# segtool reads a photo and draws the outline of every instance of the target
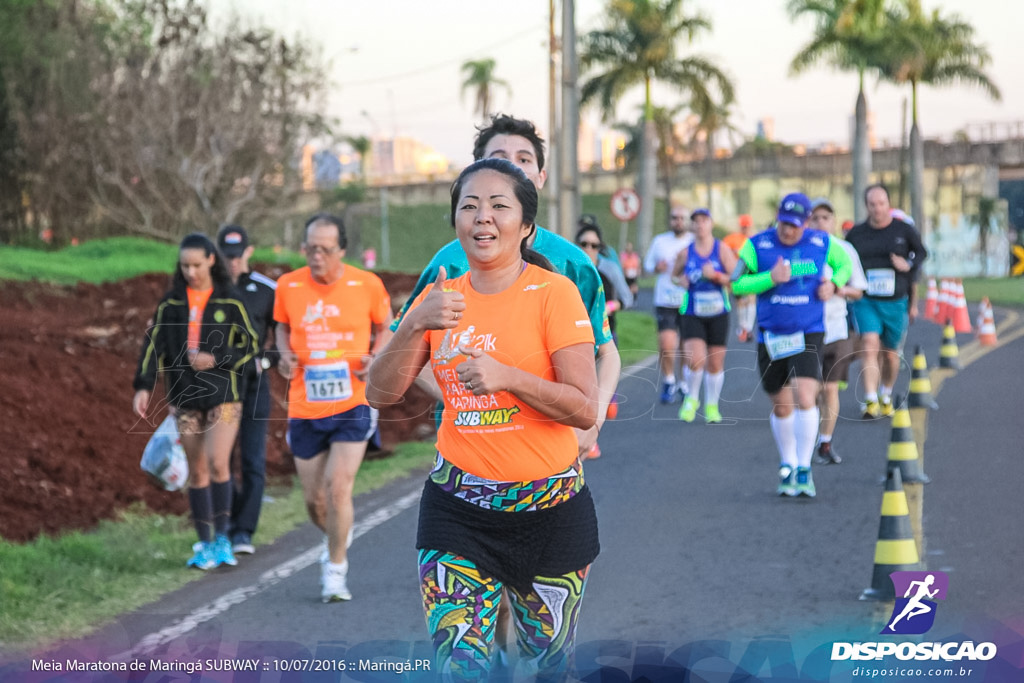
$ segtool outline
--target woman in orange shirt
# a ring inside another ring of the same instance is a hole
[[[134,383],[133,411],[142,419],[150,413],[150,401],[159,371],[164,373],[166,399],[173,412],[189,467],[189,500],[193,520],[199,539],[188,565],[205,571],[221,564],[237,565],[227,536],[231,509],[230,455],[240,423],[242,368],[257,352],[257,337],[241,300],[235,294],[230,275],[212,240],[195,232],[182,239],[171,289],[161,300],[146,335]]]
[[[587,429],[596,421],[597,392],[592,333],[585,308],[573,282],[536,264],[544,261],[525,245],[534,230],[538,198],[535,187],[515,165],[503,159],[486,158],[467,167],[452,186],[451,221],[469,261],[470,273],[448,281],[443,268],[434,284],[416,299],[390,342],[371,367],[366,396],[374,407],[397,403],[428,361],[444,396],[443,420],[438,433],[438,457],[422,495],[417,543],[421,589],[428,624],[437,653],[438,672],[470,681],[488,677],[498,607],[506,588],[517,624],[520,660],[527,673],[557,679],[571,671],[577,618],[589,568],[599,551],[596,517],[572,428]]]

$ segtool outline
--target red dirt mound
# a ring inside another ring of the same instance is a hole
[[[144,327],[170,280],[166,275],[155,274],[113,284],[60,287],[38,283],[0,283],[0,450],[4,475],[0,477],[0,537],[21,543],[40,534],[90,527],[138,501],[156,511],[181,513],[187,510],[186,496],[157,490],[138,467],[142,449],[165,414],[154,416],[154,422],[139,421],[131,412],[132,382]],[[401,441],[429,438],[433,434],[432,401],[414,387],[405,404],[382,412],[381,426],[385,449]],[[295,469],[286,445],[285,380],[272,371],[274,404],[269,431],[267,458],[268,475],[290,475]],[[414,275],[380,273],[396,306],[406,299],[415,281]]]

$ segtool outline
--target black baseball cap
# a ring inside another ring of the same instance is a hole
[[[246,230],[240,226],[236,225],[227,225],[222,227],[218,233],[217,240],[217,245],[222,254],[228,258],[236,258],[241,256],[249,245],[249,239]]]

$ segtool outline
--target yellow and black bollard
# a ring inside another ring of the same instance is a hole
[[[917,548],[912,532],[907,501],[903,488],[899,468],[892,468],[889,472],[882,501],[878,539],[876,545],[871,587],[863,591],[860,600],[893,600],[895,596],[890,574],[895,571],[913,571],[922,569]]]

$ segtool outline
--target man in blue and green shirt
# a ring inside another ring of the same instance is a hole
[[[786,195],[779,206],[775,226],[753,236],[741,247],[733,291],[737,296],[757,294],[758,361],[762,384],[773,404],[770,424],[780,456],[778,495],[815,497],[816,493],[811,473],[811,461],[817,438],[819,419],[817,399],[821,386],[822,349],[825,327],[824,304],[849,279],[852,266],[848,255],[826,232],[806,228],[812,205],[803,193]],[[826,277],[826,265],[831,267],[831,278]]]

